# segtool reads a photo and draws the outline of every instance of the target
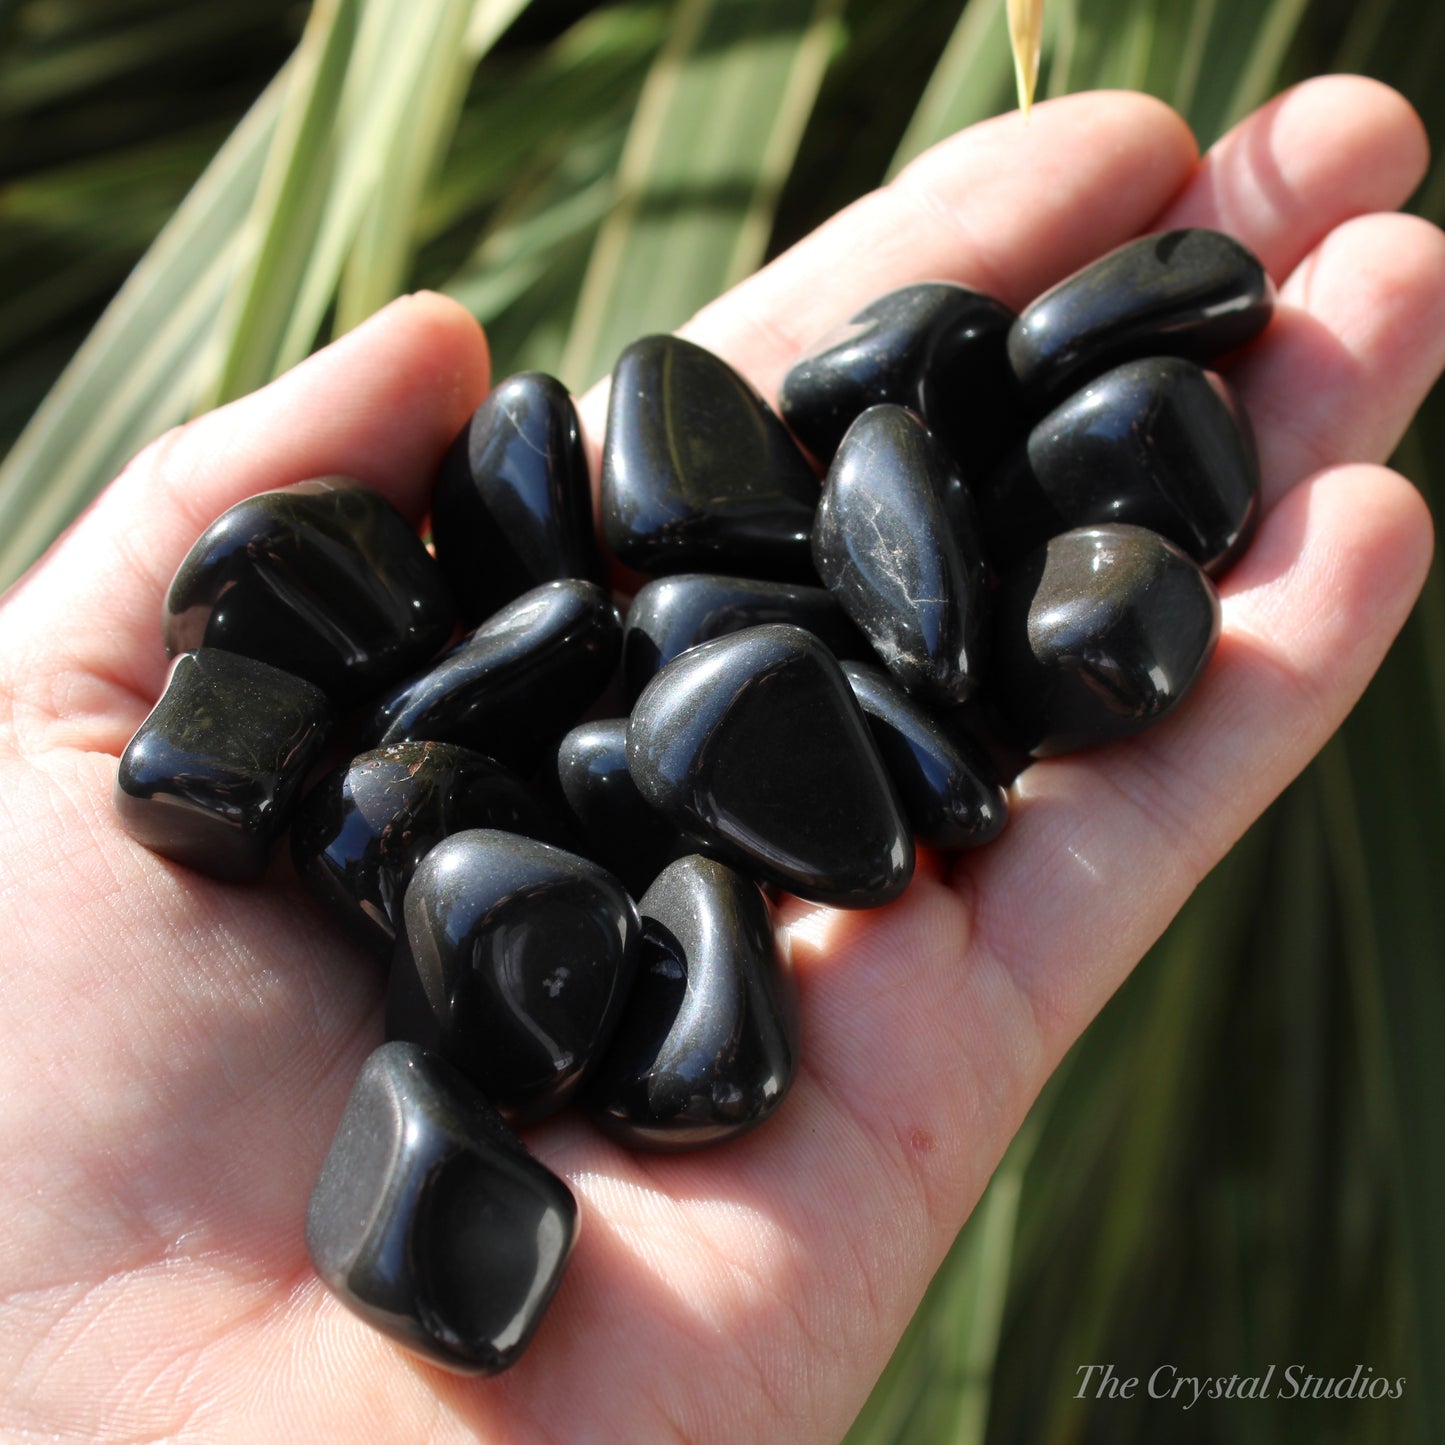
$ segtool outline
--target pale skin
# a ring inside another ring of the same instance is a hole
[[[1392,214],[1424,173],[1427,143],[1402,100],[1372,82],[1336,78],[1307,84],[1251,117],[1200,161],[1184,123],[1157,102],[1121,95],[1068,98],[954,137],[693,320],[686,334],[727,356],[767,394],[813,336],[889,287],[939,277],[976,285],[1015,305],[1132,234],[1184,223],[1223,226],[1255,248],[1282,289],[1274,327],[1231,371],[1259,432],[1267,512],[1253,549],[1224,582],[1224,639],[1190,704],[1151,735],[1029,768],[1012,791],[1013,819],[998,843],[950,868],[929,859],[900,903],[865,914],[786,906],[803,1007],[803,1064],[791,1097],[767,1127],[715,1152],[664,1158],[625,1154],[571,1116],[531,1131],[529,1144],[579,1195],[583,1234],[561,1291],[526,1357],[503,1378],[463,1380],[419,1363],[348,1314],[309,1271],[301,1233],[307,1196],[359,1065],[381,1036],[379,975],[332,931],[280,858],[262,887],[221,886],[149,854],[120,830],[110,806],[117,756],[162,687],[161,597],[186,548],[217,513],[249,493],[332,472],[364,479],[419,519],[435,461],[488,388],[489,354],[472,318],[440,297],[406,297],[271,387],[169,435],[143,453],[0,607],[0,891],[7,934],[5,1007],[0,1012],[0,1430],[58,1438],[798,1442],[840,1438],[1047,1075],[1212,865],[1323,744],[1363,689],[1417,596],[1432,550],[1431,520],[1415,490],[1381,465],[1445,360],[1445,237],[1422,221]],[[595,446],[603,407],[595,396],[582,406]]]

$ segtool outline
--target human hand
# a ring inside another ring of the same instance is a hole
[[[1200,164],[1178,117],[1140,96],[1077,96],[958,135],[694,319],[685,334],[727,357],[770,396],[797,353],[825,328],[889,288],[926,278],[962,280],[1017,306],[1084,262],[1141,231],[1195,223],[1230,230],[1259,254],[1282,288],[1275,324],[1230,372],[1258,432],[1267,512],[1254,546],[1224,581],[1224,638],[1189,704],[1149,735],[1031,766],[1015,784],[1011,824],[996,844],[949,867],[929,857],[902,901],[861,915],[789,901],[783,911],[803,997],[803,1054],[793,1094],[765,1128],[709,1154],[631,1156],[571,1116],[537,1128],[527,1142],[581,1197],[583,1234],[563,1286],[527,1355],[505,1377],[463,1381],[413,1359],[345,1312],[312,1275],[301,1237],[307,1196],[361,1060],[381,1038],[381,981],[330,928],[279,857],[263,887],[222,886],[144,851],[122,831],[109,804],[117,757],[164,682],[160,600],[186,549],[218,512],[252,492],[331,472],[358,476],[419,517],[432,469],[488,386],[486,345],[471,318],[438,297],[406,298],[269,388],[151,446],[0,606],[0,877],[11,941],[0,1049],[8,1081],[1,1106],[0,1427],[39,1433],[260,1438],[797,1442],[841,1437],[1043,1080],[1202,876],[1320,747],[1362,690],[1417,595],[1431,551],[1430,520],[1412,488],[1379,466],[1445,361],[1445,238],[1420,220],[1373,213],[1401,203],[1424,171],[1425,139],[1402,101],[1369,81],[1311,82],[1247,120]],[[583,402],[595,452],[602,403]]]

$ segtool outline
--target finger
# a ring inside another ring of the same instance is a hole
[[[1294,270],[1281,290],[1279,312],[1267,333],[1231,368],[1229,374],[1252,421],[1259,447],[1265,505],[1270,505],[1297,481],[1326,465],[1346,461],[1381,461],[1388,457],[1445,364],[1445,234],[1418,217],[1394,214],[1362,217],[1341,225]]]
[[[138,456],[7,598],[3,607],[7,646],[0,658],[0,682],[23,711],[33,708],[43,717],[64,715],[84,735],[91,719],[109,716],[121,699],[154,701],[168,666],[161,640],[161,603],[172,576],[200,531],[233,503],[262,490],[328,474],[348,475],[375,487],[413,518],[425,512],[428,486],[442,453],[487,391],[489,363],[481,328],[464,308],[440,296],[425,294],[401,298],[270,386],[168,433]]]
[[[1186,708],[1153,731],[1112,747],[1035,764],[1018,779],[1010,827],[998,843],[960,873],[960,885],[975,904],[975,946],[1006,969],[1032,1003],[1054,1060],[1153,942],[1195,885],[1325,742],[1363,690],[1422,586],[1433,543],[1429,514],[1417,492],[1394,472],[1357,464],[1319,474],[1292,490],[1267,517],[1253,546],[1226,581],[1221,646]]]
[[[1251,247],[1277,282],[1283,279],[1336,226],[1355,216],[1400,207],[1425,175],[1429,158],[1428,137],[1418,116],[1400,94],[1375,80],[1351,76],[1327,76],[1301,83],[1252,114],[1211,147],[1187,187],[1149,229],[1160,230],[1197,225],[1227,231]]]
[[[974,126],[925,152],[889,185],[864,197],[692,320],[682,334],[726,357],[769,396],[799,353],[821,333],[889,289],[924,280],[951,280],[974,286],[1017,308],[1059,278],[1138,232],[1188,179],[1198,155],[1192,135],[1176,113],[1146,95],[1096,92],[1036,105],[1028,122],[1015,113]]]

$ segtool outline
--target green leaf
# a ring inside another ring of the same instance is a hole
[[[597,238],[564,358],[564,374],[580,390],[609,369],[617,353],[639,333],[672,330],[699,307],[755,268],[765,251],[777,198],[818,91],[833,40],[840,0],[681,0],[669,39],[648,77],[631,129],[619,176],[619,201]]]
[[[237,235],[256,194],[287,78],[284,74],[272,84],[219,153],[123,287],[0,467],[0,585],[8,585],[33,561],[78,509],[114,475],[139,446],[186,415],[195,395],[194,379],[185,366],[214,324],[232,275]]]

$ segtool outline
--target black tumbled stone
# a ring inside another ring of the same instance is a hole
[[[662,669],[645,688],[628,722],[628,768],[644,798],[742,872],[816,901],[856,908],[877,906],[900,896],[912,876],[914,856],[911,836],[861,711],[835,659],[814,636],[794,626],[770,625],[745,630],[693,648]]]
[[[562,383],[542,372],[523,372],[501,382],[481,404],[445,456],[436,479],[432,503],[432,532],[437,558],[460,604],[463,620],[473,625],[537,584],[571,577],[603,581],[594,532],[588,467],[575,407]]]
[[[916,416],[902,407],[886,404],[866,411],[850,428],[831,464],[813,533],[813,554],[818,574],[891,672],[908,691],[932,702],[952,705],[963,701],[978,683],[988,596],[988,574],[979,547],[972,504],[951,462]]]
[[[1057,284],[1022,310],[1009,335],[1008,352],[1016,376],[1035,398],[1052,404],[1093,377],[1126,361],[1153,355],[1174,355],[1200,362],[1213,361],[1252,339],[1267,326],[1273,311],[1274,286],[1257,257],[1232,237],[1208,229],[1194,228],[1149,235],[1123,245]]]
[[[564,808],[582,839],[578,850],[616,875],[634,898],[639,898],[666,864],[697,847],[678,827],[643,798],[629,772],[626,755],[627,718],[610,718],[583,723],[566,734],[559,746],[555,766],[557,784]]]
[[[895,785],[912,830],[921,843],[946,852],[981,846],[996,837],[1007,821],[1007,799],[986,756],[958,731],[951,731],[878,668],[847,661],[841,667],[867,719],[874,741]]]
[[[348,478],[315,479],[253,496],[232,507],[207,528],[188,553],[171,584],[165,604],[164,639],[170,654],[206,646],[248,656],[315,682],[339,707],[348,707],[376,695],[429,660],[450,638],[456,618],[442,573],[410,525],[380,494]]]
[[[1218,595],[1206,574],[1172,543],[1141,527],[1118,525],[1071,531],[1050,541],[1003,579],[996,608],[994,698],[1020,744],[1037,756],[1057,754],[1135,733],[1168,715],[1192,688],[1209,660],[1218,638],[1221,618]]]
[[[899,288],[875,300],[823,337],[785,376],[780,393],[780,414],[817,459],[828,464],[851,423],[871,406],[890,402],[915,411],[955,456],[981,466],[1003,451],[1021,419],[1021,399],[1007,358],[1006,341],[1015,314],[995,299],[950,282],[926,282]]]
[[[755,1127],[777,1109],[795,1077],[799,1045],[799,1012],[792,970],[776,950],[769,907],[756,885],[719,862],[692,854],[668,865],[641,900],[643,939],[637,980],[618,1030],[586,1092],[593,1115],[606,1132],[633,1147],[676,1152],[721,1142]]]
[[[475,1088],[444,1063],[411,1044],[391,1041],[370,1054],[358,1077],[309,1202],[306,1220],[307,1250],[319,1276],[351,1311],[432,1363],[460,1373],[496,1373],[512,1365],[529,1343],[555,1293],[578,1232],[577,1205],[567,1186],[531,1156]]]
[[[671,335],[640,338],[624,350],[613,371],[601,475],[602,514],[606,538],[613,552],[629,566],[654,575],[696,570],[788,579],[810,577],[808,538],[819,489],[818,481],[785,427],[742,377],[713,353]]]
[[[272,846],[287,826],[307,771],[319,758],[333,720],[326,695],[310,683],[253,659],[208,648],[182,654],[174,663],[164,693],[122,753],[113,797],[125,829],[151,850],[220,879],[242,881],[258,877],[265,869]]]
[[[692,646],[751,626],[784,623],[802,627],[822,640],[836,657],[866,658],[873,655],[868,643],[827,588],[800,584],[691,573],[652,580],[638,591],[628,611],[624,630],[623,665],[629,697],[634,700],[656,671]]]
[[[518,1123],[530,1123],[558,1110],[574,1092],[615,1025],[635,972],[638,922],[635,906],[617,879],[587,859],[533,840],[491,829],[454,833],[429,851],[408,884],[392,967],[387,1009],[387,1033],[430,1048],[468,1077],[499,1110]]]
[[[563,825],[535,800],[521,780],[488,757],[451,743],[405,742],[362,753],[321,780],[302,799],[290,834],[295,868],[306,884],[379,953],[391,954],[406,885],[428,851],[448,835],[468,829],[494,828],[562,845],[565,841]]]
[[[538,762],[551,742],[570,728],[600,694],[615,671],[621,653],[621,621],[609,597],[596,583],[575,579],[541,584],[494,614],[433,667],[406,682],[379,704],[360,729],[358,746],[366,748],[404,741],[452,741],[524,770]]]
[[[1166,536],[1214,576],[1225,571],[1247,545],[1257,518],[1261,486],[1250,423],[1222,378],[1180,358],[1154,357],[1126,363],[1103,374],[1060,404],[1034,427],[1026,442],[974,492],[992,563],[1004,570],[1058,533],[1087,525],[1125,523],[1143,526]]]

